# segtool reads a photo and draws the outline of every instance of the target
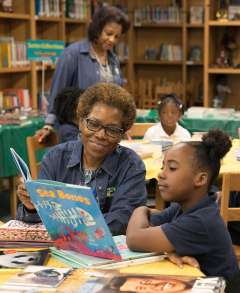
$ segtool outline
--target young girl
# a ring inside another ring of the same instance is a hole
[[[144,135],[144,139],[148,140],[152,140],[157,139],[181,141],[182,140],[189,140],[191,137],[190,133],[184,128],[177,123],[181,117],[183,113],[183,105],[176,95],[170,94],[162,97],[158,104],[158,113],[160,122],[153,126],[148,129]]]
[[[174,202],[166,209],[162,211],[152,211],[144,206],[137,208],[133,213],[127,229],[127,242],[130,249],[142,251],[170,252],[174,252],[181,256],[188,255],[196,258],[199,263],[201,269],[206,275],[213,276],[223,276],[227,278],[231,278],[238,273],[238,267],[237,260],[232,247],[232,243],[228,232],[219,212],[215,195],[209,192],[210,186],[219,173],[220,165],[220,159],[229,151],[231,144],[229,137],[220,130],[211,130],[198,142],[192,141],[179,143],[175,145],[166,152],[158,183],[161,195],[165,201]]]
[[[54,111],[60,125],[58,131],[60,144],[61,143],[71,140],[75,140],[78,138],[79,132],[78,122],[76,116],[76,111],[80,95],[84,92],[83,91],[76,87],[68,87],[64,89],[56,96],[56,97],[54,101]]]

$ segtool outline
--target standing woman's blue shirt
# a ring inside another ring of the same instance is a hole
[[[70,45],[64,50],[57,63],[55,71],[53,77],[51,91],[49,99],[49,114],[47,115],[45,123],[48,124],[54,124],[56,118],[53,109],[54,100],[57,94],[63,89],[70,86],[77,87],[83,90],[87,89],[90,86],[100,81],[101,81],[100,71],[100,67],[97,61],[90,53],[91,43],[85,39],[81,41],[74,43]],[[108,51],[108,62],[112,72],[113,76],[113,80],[115,84],[121,85],[123,84],[123,80],[121,76],[120,69],[120,65],[119,61],[117,57],[112,51]]]

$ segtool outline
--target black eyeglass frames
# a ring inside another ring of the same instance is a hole
[[[118,138],[122,135],[124,134],[124,129],[115,126],[105,125],[104,125],[98,121],[90,118],[83,118],[84,122],[85,121],[87,128],[91,131],[96,132],[102,130],[100,129],[104,129],[107,136],[114,138]]]

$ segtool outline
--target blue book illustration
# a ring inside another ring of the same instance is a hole
[[[54,243],[56,247],[66,250],[73,250],[83,254],[116,260],[122,259],[108,227],[98,205],[91,188],[84,186],[74,185],[48,180],[32,180],[28,167],[22,158],[11,148],[10,150],[17,167],[25,180],[26,188],[34,204],[39,215]]]
[[[48,180],[32,180],[28,167],[24,160],[19,156],[12,147],[10,150],[17,168],[24,179],[27,190],[35,207],[55,245],[60,250],[54,250],[55,254],[60,254],[64,258],[70,258],[71,261],[87,263],[98,264],[103,261],[88,257],[83,258],[86,255],[119,261],[132,259],[143,258],[154,255],[155,253],[134,252],[129,250],[126,243],[126,237],[122,235],[112,237],[112,235],[106,223],[102,213],[94,196],[93,192],[90,187],[69,184]],[[77,253],[70,253],[74,251]]]

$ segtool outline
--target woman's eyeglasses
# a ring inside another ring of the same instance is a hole
[[[105,126],[96,120],[94,120],[90,118],[84,118],[85,123],[86,121],[86,125],[88,129],[89,130],[95,132],[99,131],[102,129],[106,130],[105,131],[105,134],[110,137],[114,138],[118,138],[122,135],[124,134],[124,130],[121,128],[114,126],[109,126],[107,125]]]

